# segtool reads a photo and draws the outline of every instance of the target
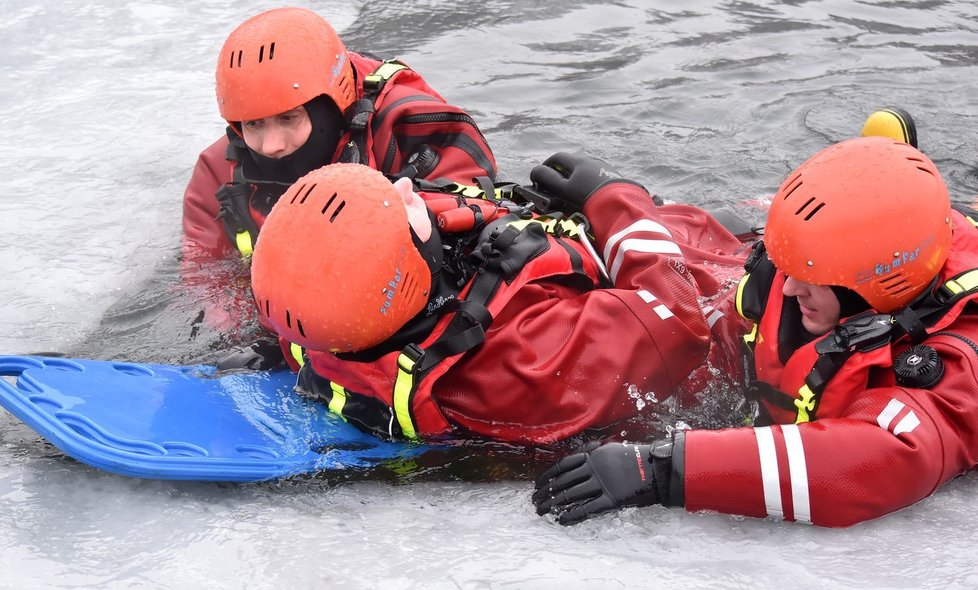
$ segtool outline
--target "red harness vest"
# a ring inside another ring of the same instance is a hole
[[[401,351],[389,353],[372,362],[345,360],[332,354],[308,351],[308,361],[300,370],[299,391],[321,398],[333,412],[358,423],[360,427],[381,435],[412,439],[448,434],[453,428],[438,406],[434,391],[439,377],[445,375],[466,354],[481,354],[478,348],[490,323],[520,289],[530,282],[552,279],[577,281],[582,292],[599,286],[599,271],[595,262],[580,243],[550,232],[556,222],[543,218],[513,221],[508,217],[497,222],[499,228],[506,228],[492,243],[498,255],[490,255],[487,264],[465,286],[459,295],[460,303],[457,310],[442,317],[427,338],[418,345],[410,344]]]
[[[894,358],[913,343],[910,336],[902,332],[891,340],[890,326],[883,326],[868,340],[852,344],[856,352],[839,352],[841,365],[819,375],[817,363],[826,361],[816,348],[822,343],[823,350],[839,332],[839,328],[826,336],[807,343],[792,351],[778,351],[789,322],[797,322],[797,310],[786,309],[788,300],[781,295],[785,275],[771,267],[759,269],[761,277],[774,271],[767,292],[762,294],[759,322],[756,309],[750,310],[751,276],[746,277],[738,297],[738,309],[746,318],[757,321],[754,331],[744,339],[753,353],[753,364],[757,380],[770,388],[761,390],[760,400],[773,423],[788,423],[814,420],[816,411],[822,416],[840,415],[866,388],[895,385]],[[968,303],[978,298],[978,234],[971,219],[953,211],[954,235],[951,252],[937,280],[937,287],[925,297],[914,302],[910,308],[920,313],[932,312],[921,326],[922,333],[913,340],[919,341],[952,325]],[[866,316],[871,329],[872,318],[891,318],[886,315]],[[771,264],[765,257],[760,266]],[[921,308],[930,304],[929,311]]]

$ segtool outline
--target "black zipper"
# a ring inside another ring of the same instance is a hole
[[[952,332],[944,331],[934,332],[930,337],[939,336],[947,336],[955,338],[963,342],[969,346],[978,356],[978,344],[967,338],[961,335]]]

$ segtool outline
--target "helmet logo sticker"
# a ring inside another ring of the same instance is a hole
[[[336,62],[331,69],[331,73],[334,78],[340,78],[342,71],[344,65],[347,59],[347,55],[345,51],[344,51],[336,55]]]
[[[935,236],[930,236],[915,248],[908,250],[902,250],[894,252],[893,259],[887,262],[878,262],[872,269],[864,269],[856,273],[856,283],[861,284],[892,273],[900,271],[902,266],[915,260],[919,257],[922,248],[926,248],[935,241]]]
[[[403,277],[401,269],[401,265],[406,253],[406,249],[402,246],[399,250],[394,270],[394,275],[392,278],[382,290],[382,292],[385,296],[381,304],[380,313],[385,316],[391,307]]]

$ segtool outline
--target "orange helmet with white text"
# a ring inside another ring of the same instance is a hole
[[[948,255],[951,239],[950,203],[947,188],[935,165],[923,154],[908,144],[883,137],[862,137],[844,141],[821,151],[804,163],[788,177],[775,195],[769,212],[764,239],[770,259],[786,275],[811,284],[844,287],[856,292],[877,311],[887,313],[906,305],[924,290],[938,274]]]
[[[291,341],[314,350],[330,352],[355,352],[375,346],[394,334],[425,307],[431,286],[431,270],[415,244],[402,197],[385,175],[364,165],[339,163],[322,167],[300,178],[275,204],[262,227],[251,262],[252,288],[259,312],[278,333]]]
[[[320,95],[327,95],[343,113],[356,97],[352,66],[344,44],[327,21],[312,11],[300,8],[278,8],[261,13],[245,21],[230,34],[221,50],[216,70],[216,93],[221,116],[230,123],[260,119],[291,110]]]

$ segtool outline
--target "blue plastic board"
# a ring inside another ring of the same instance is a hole
[[[327,411],[323,405],[294,394],[295,375],[288,371],[240,373],[217,375],[211,366],[171,366],[28,356],[0,356],[0,404],[66,454],[93,467],[120,474],[144,478],[223,481],[257,481],[316,471],[368,467],[385,460],[413,457],[425,451],[424,445],[385,442],[362,432]]]

